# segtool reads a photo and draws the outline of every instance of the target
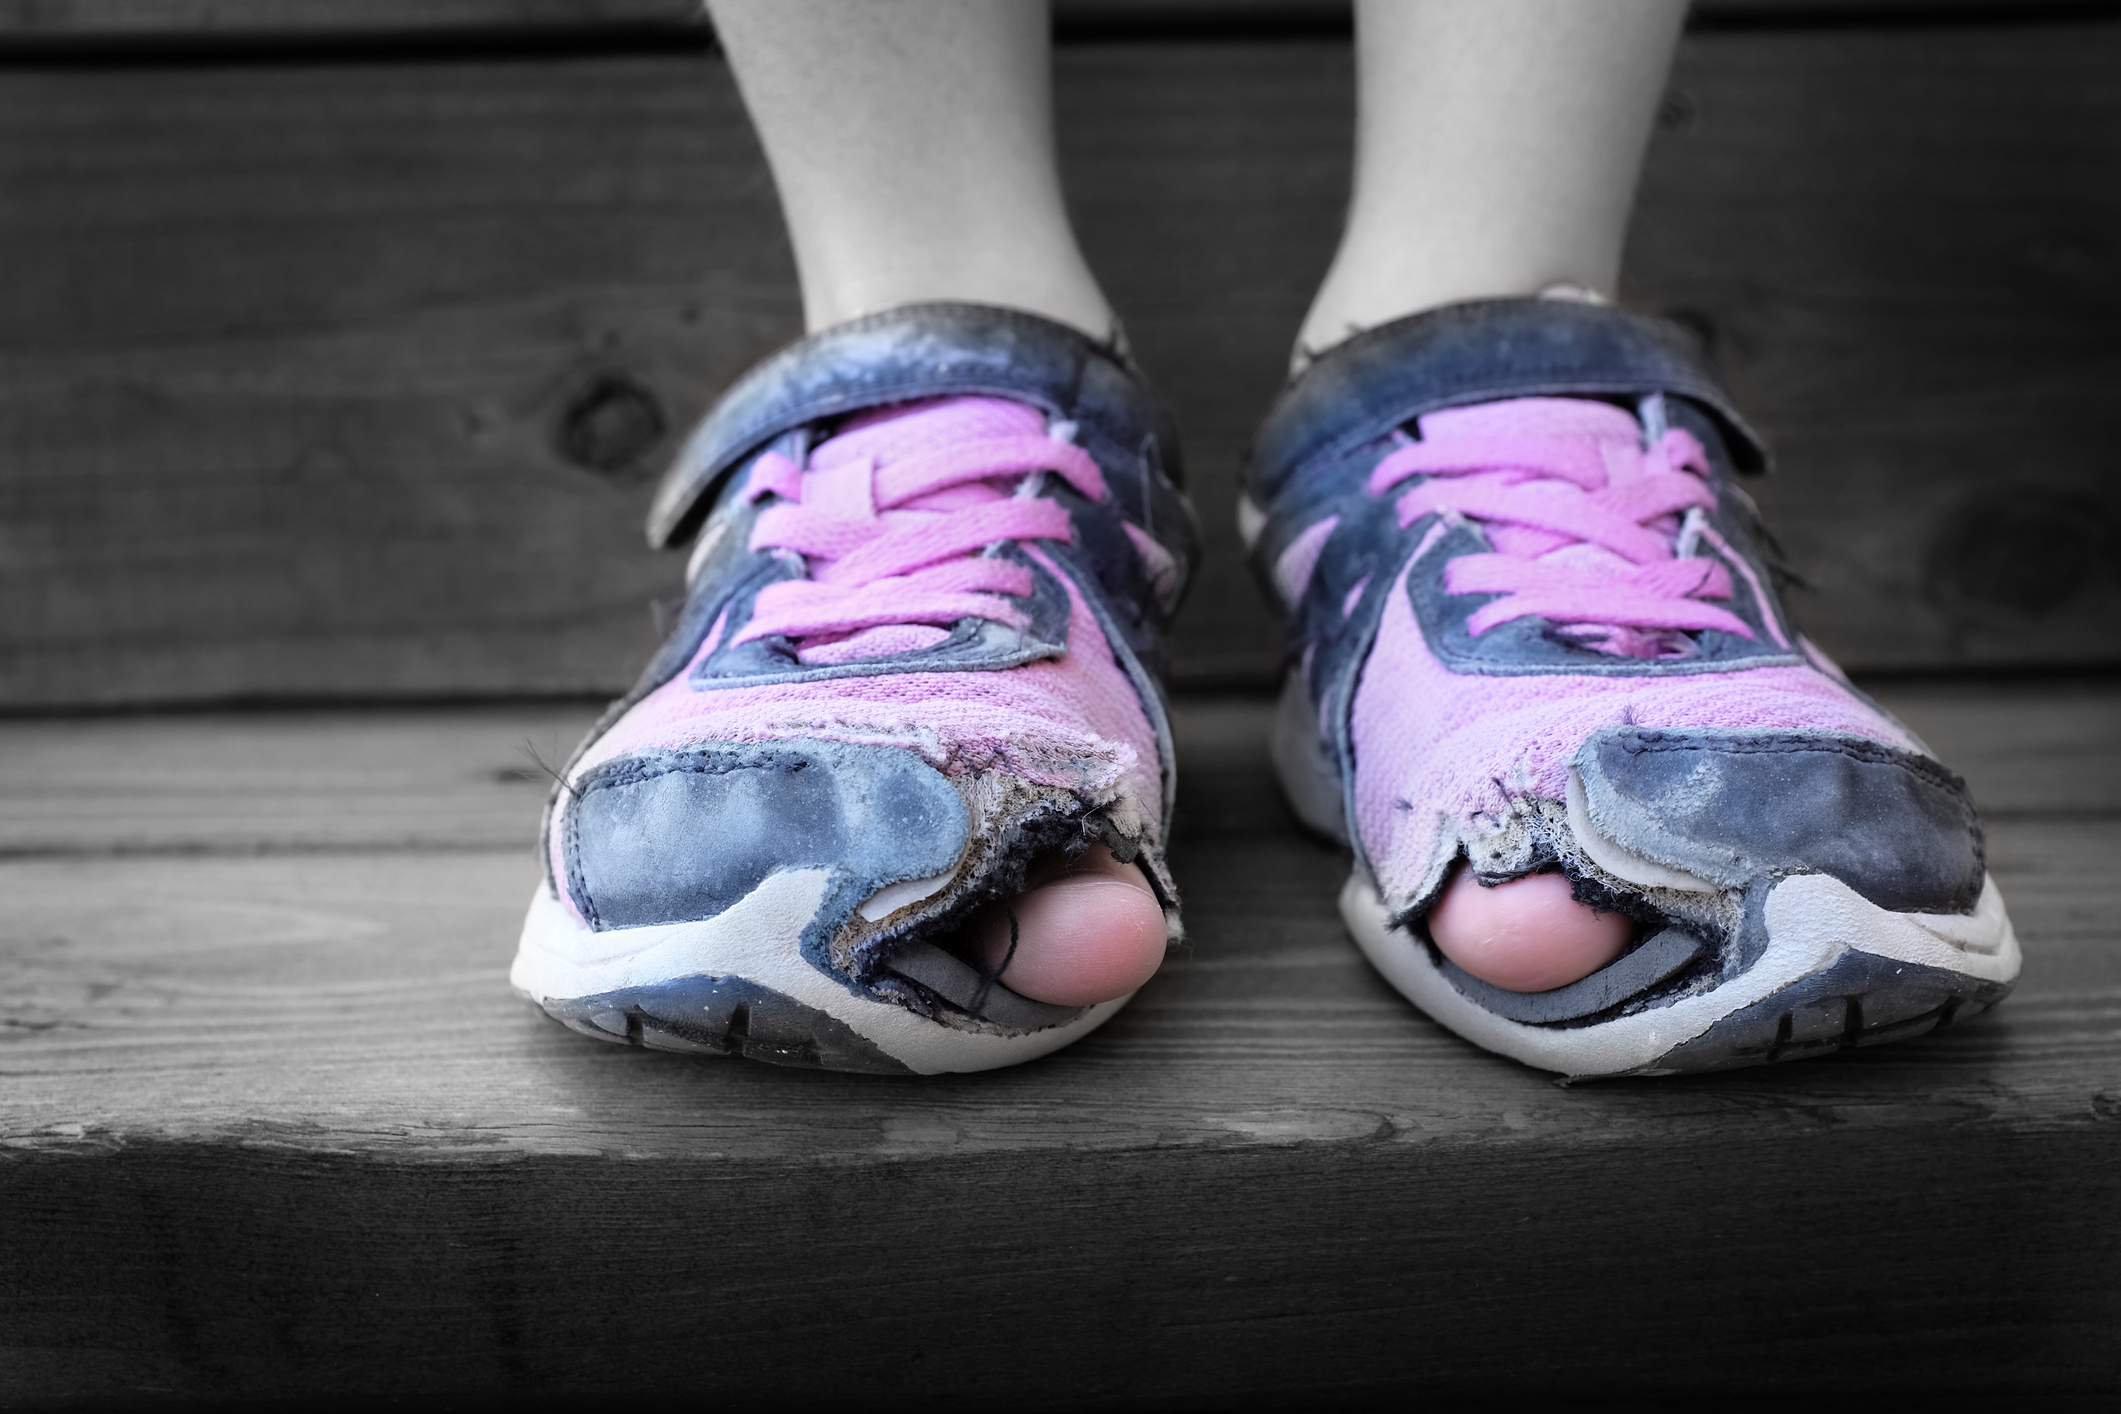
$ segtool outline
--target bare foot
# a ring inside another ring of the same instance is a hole
[[[1609,964],[1623,952],[1633,936],[1634,924],[1622,914],[1597,912],[1572,898],[1568,880],[1559,873],[1536,873],[1491,888],[1482,887],[1462,862],[1427,919],[1431,937],[1446,957],[1472,976],[1508,991],[1542,992],[1572,983]]]
[[[1166,953],[1166,925],[1162,909],[1139,867],[1118,861],[1107,847],[1097,843],[1072,862],[1051,856],[1033,865],[1024,891],[1007,910],[995,906],[976,917],[969,931],[988,971],[999,969],[999,980],[1013,991],[1037,1001],[1066,1006],[1090,1005],[1129,994],[1153,976]],[[1016,919],[1016,940],[1012,953],[1009,913]]]

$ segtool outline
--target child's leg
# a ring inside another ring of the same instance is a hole
[[[1031,310],[1104,339],[1112,334],[1113,316],[1077,245],[1066,217],[1053,155],[1047,10],[1038,0],[926,0],[918,4],[847,0],[712,0],[713,18],[772,167],[796,255],[808,328],[816,330],[868,312],[928,300],[961,300]]]
[[[1344,239],[1300,333],[1299,348],[1318,353],[1360,329],[1450,302],[1493,296],[1528,295],[1561,282],[1612,295],[1641,161],[1686,8],[1685,0],[1483,0],[1362,0],[1357,9],[1359,104],[1354,198]]]

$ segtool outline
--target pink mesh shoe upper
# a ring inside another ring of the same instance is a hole
[[[1386,898],[1404,903],[1427,893],[1463,840],[1502,828],[1523,799],[1564,800],[1569,760],[1592,732],[1610,726],[1750,728],[1846,733],[1918,750],[1906,732],[1811,665],[1660,674],[1657,662],[1682,664],[1692,656],[1687,630],[1714,629],[1754,639],[1753,629],[1717,603],[1732,596],[1734,574],[1757,585],[1758,572],[1702,521],[1717,505],[1700,442],[1680,429],[1649,436],[1627,411],[1596,401],[1540,398],[1449,409],[1419,419],[1420,437],[1385,456],[1370,475],[1368,489],[1381,496],[1420,476],[1395,502],[1402,528],[1433,514],[1476,526],[1493,550],[1453,557],[1442,568],[1448,594],[1499,594],[1468,613],[1468,631],[1476,636],[1513,620],[1538,617],[1584,650],[1647,661],[1635,673],[1467,673],[1439,662],[1414,611],[1408,578],[1422,572],[1419,553],[1391,586],[1353,698],[1349,725],[1356,768],[1353,823]],[[1779,639],[1781,626],[1769,615],[1764,627]]]

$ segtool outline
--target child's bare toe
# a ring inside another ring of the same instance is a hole
[[[1447,958],[1474,977],[1510,991],[1540,992],[1573,983],[1609,964],[1625,950],[1633,935],[1633,923],[1621,914],[1597,912],[1572,897],[1568,879],[1557,873],[1536,873],[1493,887],[1483,887],[1462,864],[1427,919],[1431,937]]]
[[[1007,909],[991,909],[974,924],[974,937],[986,968],[1011,990],[1035,1000],[1066,1006],[1089,1005],[1127,995],[1153,976],[1166,952],[1166,924],[1163,910],[1138,866],[1118,861],[1104,845],[1094,845],[1075,861],[1048,860],[1033,867],[1025,890]],[[1016,920],[1013,949],[1009,914]]]

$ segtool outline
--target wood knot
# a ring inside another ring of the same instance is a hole
[[[600,475],[611,476],[628,471],[660,442],[667,428],[666,418],[651,390],[625,373],[601,373],[570,401],[561,417],[557,439],[558,452],[570,463]]]
[[[1943,519],[1928,548],[1923,582],[1930,598],[1953,617],[1989,618],[1998,610],[2013,618],[2039,618],[2065,608],[2105,574],[2118,537],[2111,512],[2096,500],[2080,494],[2031,488],[1977,492],[1961,501]]]

